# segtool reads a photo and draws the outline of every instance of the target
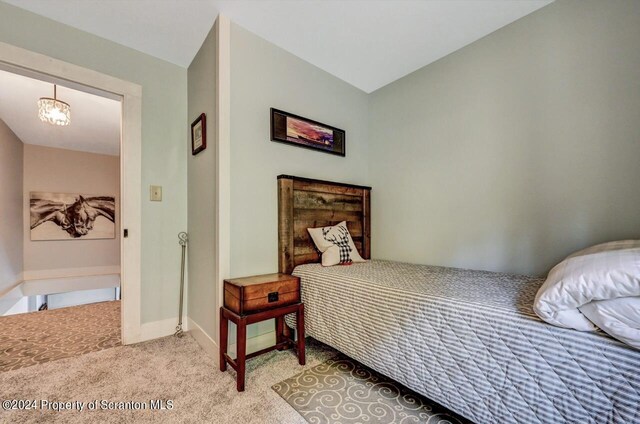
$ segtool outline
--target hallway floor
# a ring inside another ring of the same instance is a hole
[[[78,306],[0,317],[0,372],[8,371],[65,358],[75,357],[86,353],[98,351],[120,345],[121,326],[120,301],[110,301]]]

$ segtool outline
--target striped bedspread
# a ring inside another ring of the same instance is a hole
[[[543,281],[533,277],[374,260],[367,263],[324,268],[318,264],[301,265],[293,273],[301,278],[307,334],[479,424],[490,423],[640,423],[640,352],[608,337],[602,333],[586,333],[554,327],[539,320],[531,308],[537,290]]]

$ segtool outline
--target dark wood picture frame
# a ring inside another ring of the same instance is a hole
[[[270,124],[271,141],[278,142],[340,156],[346,156],[346,132],[341,129],[316,121],[274,108],[270,108]],[[301,139],[298,141],[291,140],[287,135],[288,122],[289,118],[300,122],[299,123],[320,127],[326,133],[331,132],[331,143],[324,146],[320,142],[316,141]]]
[[[191,137],[192,155],[195,155],[200,152],[206,149],[207,146],[206,141],[206,116],[203,112],[191,125]]]

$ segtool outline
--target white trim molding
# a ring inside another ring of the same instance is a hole
[[[95,276],[120,274],[120,266],[116,265],[111,266],[101,266],[89,267],[67,268],[41,270],[25,270],[23,273],[23,281],[46,279],[78,277]]]
[[[219,347],[217,343],[202,329],[202,327],[190,318],[187,318],[188,322],[188,328],[191,335],[207,354],[213,358],[217,365],[219,362]]]
[[[5,300],[13,299],[17,300],[26,295],[22,291],[22,283],[24,282],[22,279],[22,274],[18,276],[19,280],[9,286],[0,293],[0,301]]]
[[[24,294],[22,291],[23,275],[22,273],[17,276],[18,280],[0,292],[0,300],[16,299],[16,300],[24,296]]]
[[[21,286],[25,296],[54,294],[86,290],[93,290],[120,287],[120,274],[106,274],[104,275],[98,275],[71,277],[34,279],[32,280],[25,280]]]
[[[137,90],[127,91],[123,85],[121,144],[121,195],[120,199],[121,211],[121,230],[128,232],[128,237],[120,237],[121,247],[121,261],[122,319],[122,341],[124,345],[139,342],[141,335],[141,250],[142,220],[142,175],[141,171],[142,155],[142,95],[140,85]]]
[[[141,334],[139,342],[142,342],[155,339],[173,335],[175,333],[178,321],[178,317],[166,319],[141,324]],[[183,318],[183,331],[188,331],[189,327],[186,315]]]
[[[0,65],[21,68],[30,72],[35,72],[79,84],[86,87],[114,94],[122,101],[121,153],[121,206],[121,227],[128,229],[128,238],[121,237],[122,313],[122,340],[124,345],[139,342],[141,335],[141,212],[142,186],[141,182],[142,104],[142,86],[119,79],[96,71],[56,59],[2,42],[0,42]]]
[[[275,331],[255,336],[247,339],[246,348],[246,353],[248,354],[276,345],[276,335]],[[235,357],[237,343],[233,343],[228,346],[228,353],[231,357]]]
[[[219,356],[220,352],[218,343],[209,336],[202,328],[202,327],[190,318],[187,318],[188,322],[188,331],[204,351],[219,365]],[[253,337],[247,339],[247,354],[275,345],[276,335],[275,331],[270,332]],[[235,357],[237,343],[228,344],[227,352],[231,357]]]

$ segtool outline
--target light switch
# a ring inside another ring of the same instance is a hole
[[[150,200],[153,201],[162,201],[162,186],[151,185],[150,188]]]

